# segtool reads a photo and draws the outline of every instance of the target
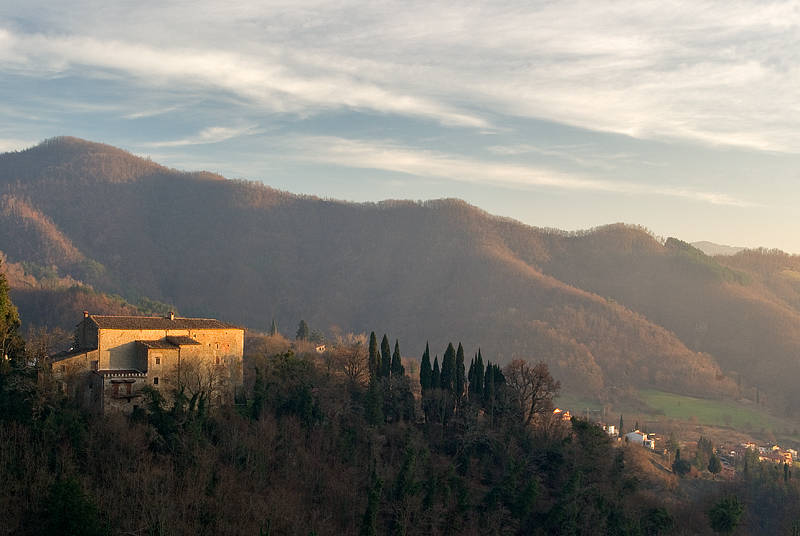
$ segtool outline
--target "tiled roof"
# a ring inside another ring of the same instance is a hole
[[[201,345],[201,343],[189,337],[183,336],[168,336],[167,340],[174,345],[178,346]]]
[[[231,324],[212,319],[186,318],[153,317],[117,316],[89,315],[89,317],[100,329],[125,329],[148,330],[175,330],[184,329],[188,330],[197,329],[242,329],[241,327]]]
[[[166,340],[157,340],[151,341],[139,340],[138,343],[144,346],[149,349],[171,349],[175,350],[177,346]]]

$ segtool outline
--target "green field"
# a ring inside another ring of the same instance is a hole
[[[717,400],[701,399],[654,390],[640,390],[640,394],[650,407],[661,411],[668,418],[678,420],[689,420],[694,416],[700,424],[716,426],[730,426],[736,429],[745,431],[750,430],[769,429],[774,431],[785,430],[792,425],[787,421],[770,415],[756,408],[730,400]]]

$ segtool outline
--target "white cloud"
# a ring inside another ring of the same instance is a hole
[[[219,126],[206,128],[201,131],[195,136],[178,140],[159,142],[154,142],[143,144],[144,147],[173,147],[216,143],[243,136],[248,136],[263,133],[265,130],[257,128],[255,125],[236,127],[237,128]]]
[[[617,181],[596,180],[578,173],[570,174],[536,167],[481,160],[476,158],[400,146],[393,143],[346,139],[328,136],[313,136],[294,138],[288,142],[297,150],[296,158],[348,167],[374,169],[405,173],[422,177],[436,177],[459,181],[493,184],[510,188],[524,189],[538,187],[584,192],[602,192],[629,195],[651,195],[671,197],[722,205],[745,207],[754,205],[724,193],[685,188]]]
[[[800,83],[800,13],[796,2],[650,1],[637,2],[580,0],[553,2],[522,0],[463,2],[429,0],[395,3],[354,0],[301,2],[199,1],[189,7],[183,2],[108,2],[74,0],[63,4],[33,0],[5,8],[9,20],[33,21],[24,33],[22,24],[0,31],[0,69],[36,76],[97,76],[97,69],[131,76],[140,88],[158,87],[181,95],[207,89],[226,91],[260,110],[308,115],[323,110],[346,108],[435,120],[444,124],[479,128],[498,127],[491,113],[539,118],[595,130],[615,132],[639,137],[683,139],[773,151],[800,152],[800,107],[795,93]]]

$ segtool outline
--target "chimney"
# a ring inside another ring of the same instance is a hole
[[[88,318],[89,317],[89,313],[88,311],[84,311],[84,318]]]
[[[174,321],[175,317],[174,312],[172,311],[170,311],[169,316],[171,321]]]

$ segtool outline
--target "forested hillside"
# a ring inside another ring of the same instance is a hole
[[[116,148],[72,138],[55,138],[25,151],[0,155],[0,247],[10,265],[26,263],[30,272],[45,268],[135,305],[144,298],[177,307],[184,315],[217,318],[265,331],[274,319],[280,332],[293,335],[301,318],[318,331],[329,333],[332,326],[357,333],[380,329],[412,342],[404,351],[419,359],[426,340],[439,349],[458,339],[470,354],[480,351],[494,362],[505,363],[517,358],[547,361],[566,391],[608,401],[644,386],[707,396],[746,395],[757,386],[771,403],[794,412],[799,407],[792,386],[800,380],[800,317],[797,313],[796,259],[748,251],[718,261],[677,240],[661,241],[640,227],[615,225],[576,235],[535,228],[491,215],[458,200],[404,201],[359,204],[288,194],[257,183],[226,179],[208,172],[188,173],[165,168]],[[63,322],[64,315],[46,315],[35,289],[18,284],[13,291],[22,312],[37,322]]]

